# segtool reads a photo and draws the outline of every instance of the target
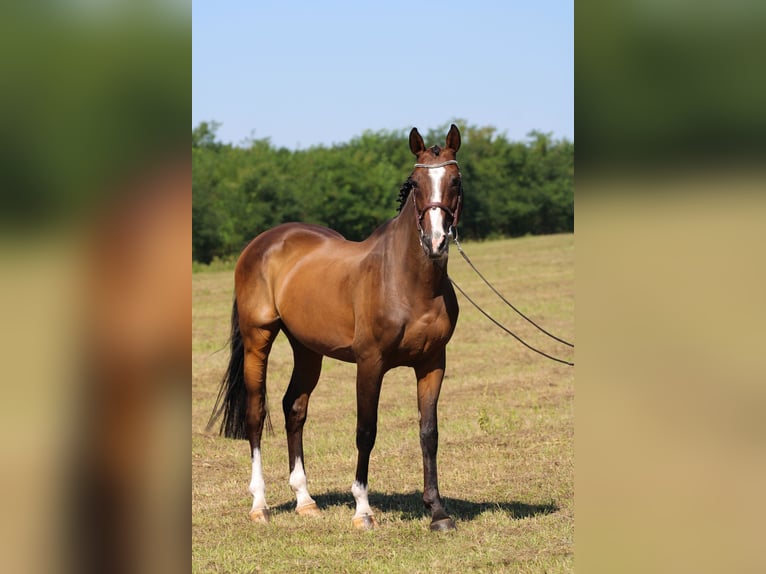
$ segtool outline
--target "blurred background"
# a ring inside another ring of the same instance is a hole
[[[0,306],[3,316],[0,345],[4,368],[0,386],[0,451],[2,455],[0,549],[7,572],[137,572],[189,569],[189,394],[191,182],[189,153],[191,10],[182,2],[115,2],[5,2],[0,10]]]
[[[619,2],[589,1],[576,4],[576,197],[577,275],[576,472],[576,567],[582,572],[754,572],[766,569],[766,555],[761,551],[760,518],[765,508],[761,485],[766,481],[764,409],[766,405],[766,354],[762,352],[766,274],[762,262],[766,239],[766,82],[760,56],[765,50],[766,5],[756,2],[626,0]]]

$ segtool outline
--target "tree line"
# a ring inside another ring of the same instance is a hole
[[[257,234],[282,222],[301,221],[328,226],[352,240],[364,240],[378,225],[397,214],[399,188],[412,170],[413,156],[409,150],[407,129],[368,131],[346,143],[292,150],[274,147],[268,139],[253,139],[243,146],[224,144],[216,139],[217,123],[202,122],[192,130],[193,181],[193,260],[203,263],[236,255]],[[570,232],[574,230],[574,143],[566,139],[553,139],[550,134],[532,130],[525,141],[512,141],[491,126],[479,127],[456,121],[463,137],[459,157],[463,181],[464,203],[459,229],[460,237],[476,239]],[[448,124],[423,133],[426,145],[443,144]]]

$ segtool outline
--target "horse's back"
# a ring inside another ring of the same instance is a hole
[[[238,283],[259,270],[265,265],[286,265],[292,260],[302,258],[328,241],[345,241],[342,235],[335,231],[318,225],[299,223],[285,223],[263,232],[253,239],[242,252],[236,265],[235,276]]]
[[[253,257],[272,254],[277,251],[284,253],[299,252],[303,250],[309,250],[327,240],[346,241],[341,234],[331,229],[318,225],[303,223],[284,223],[267,230],[257,236],[246,246],[241,255],[238,265],[249,262]]]

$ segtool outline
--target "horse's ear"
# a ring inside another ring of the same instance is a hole
[[[456,125],[452,124],[446,138],[446,147],[450,148],[456,152],[459,150],[461,143],[461,137],[458,129]]]
[[[411,152],[417,156],[417,155],[425,150],[425,145],[423,140],[417,129],[418,128],[413,128],[410,133],[409,138],[409,144]]]

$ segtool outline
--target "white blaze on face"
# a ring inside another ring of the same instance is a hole
[[[309,494],[307,486],[307,480],[301,457],[296,457],[294,468],[289,477],[289,484],[296,496],[297,503],[297,507],[301,507],[315,502]]]
[[[429,208],[428,213],[431,231],[431,248],[433,253],[437,252],[445,237],[444,228],[444,223],[445,211],[439,208]],[[434,203],[442,202],[441,182],[447,172],[445,167],[433,168],[428,170],[431,182],[431,187],[432,193],[429,202]]]
[[[367,487],[361,484],[357,481],[354,481],[352,488],[352,493],[356,501],[356,510],[354,518],[360,517],[366,515],[372,516],[373,512],[369,505]]]
[[[259,448],[254,448],[252,456],[252,473],[251,480],[249,484],[249,491],[254,497],[252,510],[260,510],[268,508],[265,499],[265,482],[263,476],[262,469],[261,454]]]

